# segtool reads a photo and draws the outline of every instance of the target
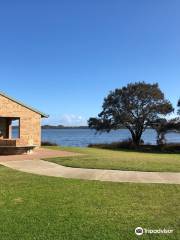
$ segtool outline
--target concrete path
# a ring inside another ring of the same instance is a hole
[[[111,170],[89,169],[76,168],[66,167],[50,162],[41,160],[33,160],[19,161],[15,161],[4,161],[0,162],[4,166],[8,167],[25,172],[30,173],[41,175],[58,177],[78,179],[95,180],[103,181],[118,182],[123,182],[146,183],[157,183],[176,184],[180,184],[180,173],[156,172],[149,172],[127,171]]]

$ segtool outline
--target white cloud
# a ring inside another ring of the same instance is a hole
[[[73,126],[87,126],[87,119],[81,116],[82,115],[66,114],[62,114],[64,115],[53,117],[48,118],[50,119],[46,119],[43,121],[43,125],[45,124],[56,125]]]
[[[79,115],[69,114],[65,114],[61,116],[60,119],[60,124],[67,126],[82,126],[87,125],[87,120],[81,116]]]

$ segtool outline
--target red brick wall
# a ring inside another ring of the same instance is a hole
[[[20,118],[20,139],[17,140],[17,146],[32,145],[40,146],[41,140],[41,115],[28,109],[19,104],[0,95],[0,117],[16,117]]]

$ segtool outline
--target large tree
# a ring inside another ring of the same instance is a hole
[[[127,128],[130,132],[132,137],[133,142],[135,145],[139,145],[141,140],[142,134],[150,124],[160,118],[160,116],[166,115],[172,112],[173,108],[170,102],[166,100],[163,93],[159,88],[158,84],[148,84],[144,82],[138,82],[132,83],[124,87],[110,92],[108,96],[104,100],[102,107],[102,112],[98,116],[98,118],[90,118],[88,122],[90,128],[96,129],[98,131],[108,131],[119,129],[123,127]]]

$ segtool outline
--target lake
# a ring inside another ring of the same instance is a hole
[[[86,129],[42,129],[42,141],[49,141],[57,144],[63,146],[72,146],[85,147],[89,145],[89,144],[98,143],[108,143],[121,141],[127,139],[131,137],[129,131],[125,129],[124,129],[113,131],[109,133],[95,134],[96,133],[94,130]],[[143,137],[142,137],[145,143],[154,144],[156,144],[156,133],[153,129],[149,129],[144,132]],[[172,143],[180,143],[180,134],[178,133],[168,133],[166,136],[167,142]]]

